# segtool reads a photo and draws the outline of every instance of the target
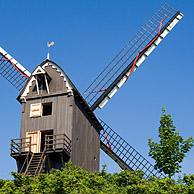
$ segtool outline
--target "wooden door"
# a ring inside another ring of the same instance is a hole
[[[53,130],[43,130],[45,131],[41,131],[41,145],[40,150],[43,151],[45,147],[45,143],[47,143],[47,149],[53,149]],[[46,139],[47,136],[47,142],[45,141]]]
[[[41,132],[39,131],[34,131],[32,132],[26,132],[26,137],[31,137],[31,151],[34,153],[38,153],[40,152],[41,138]]]

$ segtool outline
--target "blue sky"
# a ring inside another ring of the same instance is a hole
[[[0,41],[0,45],[25,67],[31,71],[46,58],[47,48],[46,43],[51,40],[55,42],[55,46],[51,50],[51,59],[61,66],[82,93],[85,89],[99,72],[117,53],[125,44],[137,31],[160,7],[165,2],[178,9],[183,12],[184,18],[173,30],[143,64],[133,75],[124,86],[102,110],[99,110],[95,113],[102,118],[134,147],[148,159],[148,148],[147,144],[148,138],[157,139],[157,131],[159,124],[162,106],[167,107],[167,112],[172,114],[177,129],[183,137],[194,136],[194,91],[193,87],[194,79],[193,73],[194,69],[193,63],[194,59],[194,25],[193,21],[194,17],[194,1],[188,0],[171,0],[166,1],[162,0],[91,0],[44,0],[0,0],[1,20]],[[18,93],[8,82],[1,77],[0,85],[1,91],[0,98],[1,102],[0,119],[1,123],[0,132],[0,178],[10,178],[10,172],[16,170],[16,161],[9,156],[9,145],[11,139],[19,137],[20,123],[20,115],[21,109],[20,105],[16,100]],[[194,147],[189,153],[182,164],[183,168],[183,173],[194,173],[193,163],[194,153]],[[101,164],[107,164],[107,168],[109,172],[116,172],[120,170],[115,163],[102,153],[101,156]]]

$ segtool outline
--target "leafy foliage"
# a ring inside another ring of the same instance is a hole
[[[142,172],[136,171],[122,171],[119,173],[111,174],[107,173],[104,168],[101,172],[92,173],[84,170],[78,167],[73,166],[71,163],[67,163],[63,170],[54,170],[49,174],[41,174],[35,177],[25,176],[21,174],[12,173],[14,180],[0,180],[0,194],[22,194],[20,193],[29,194],[94,194],[119,194],[117,193],[124,194],[167,194],[172,193],[181,194],[194,193],[194,175],[187,175],[181,180],[177,183],[172,179],[169,178],[159,179],[153,177],[149,179],[144,179]]]
[[[166,174],[170,177],[176,173],[180,172],[181,168],[180,164],[183,160],[185,156],[185,155],[191,148],[194,144],[194,139],[191,137],[185,140],[180,136],[178,132],[175,132],[176,128],[173,124],[173,122],[172,118],[170,114],[167,115],[165,109],[163,108],[160,122],[159,133],[160,142],[159,143],[153,142],[152,138],[148,140],[148,144],[150,148],[149,154],[155,161],[155,166],[160,172],[164,172]]]

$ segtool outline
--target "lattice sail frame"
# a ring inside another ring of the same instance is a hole
[[[160,172],[145,158],[136,150],[119,135],[110,127],[103,121],[100,118],[99,120],[103,128],[103,130],[101,130],[100,139],[101,149],[118,164],[121,168],[121,169],[136,170],[142,170],[144,173],[144,177],[147,178],[152,176],[161,177],[159,178],[165,177],[163,173]]]
[[[94,110],[98,107],[102,109],[109,100],[128,79],[131,75],[143,62],[173,28],[183,16],[182,13],[169,6],[166,4],[161,7],[159,11],[153,15],[151,19],[139,30],[135,37],[131,39],[128,43],[113,59],[104,69],[90,85],[84,92],[84,96],[86,100],[91,107],[92,110]]]
[[[18,62],[2,48],[0,46],[0,75],[1,75],[11,83],[14,87],[20,91],[23,88],[26,81],[30,76],[32,74],[27,70]]]

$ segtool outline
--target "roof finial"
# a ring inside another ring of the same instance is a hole
[[[48,41],[50,42],[47,42],[48,51],[47,55],[47,59],[50,59],[50,54],[49,49],[52,45],[53,47],[55,43],[52,41]]]

